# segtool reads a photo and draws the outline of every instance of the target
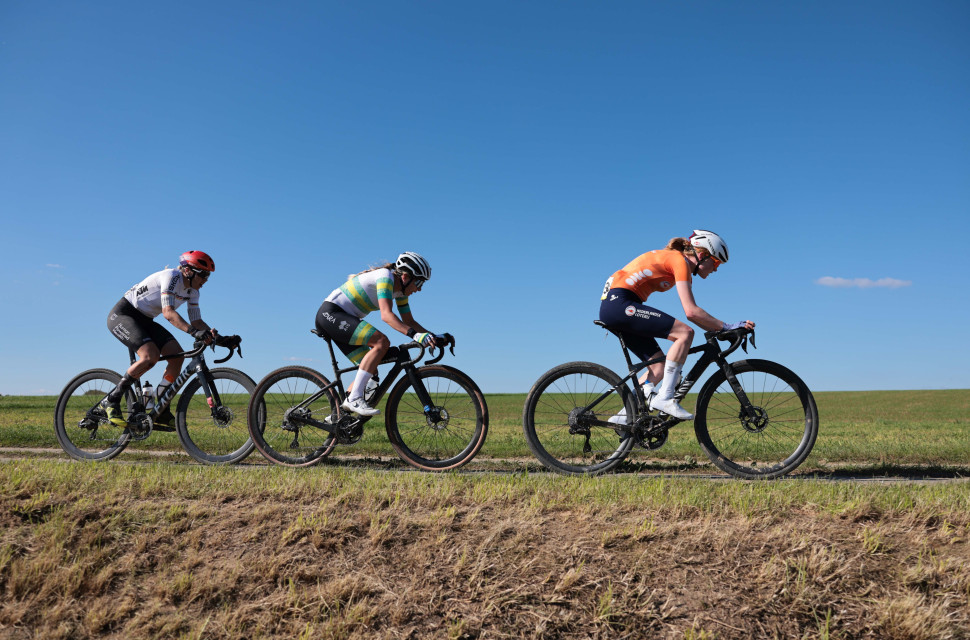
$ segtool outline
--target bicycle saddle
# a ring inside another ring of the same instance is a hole
[[[594,320],[594,324],[603,328],[617,336],[621,334],[617,331],[607,325],[603,322],[599,320]]]

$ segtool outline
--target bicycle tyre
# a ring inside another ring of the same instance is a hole
[[[583,433],[570,433],[569,416],[575,409],[585,406],[612,387],[619,385],[618,393],[610,395],[597,406],[594,417],[601,420],[607,419],[625,408],[627,416],[634,416],[635,398],[617,374],[605,367],[592,362],[570,362],[555,367],[541,376],[528,393],[523,412],[523,430],[529,448],[539,461],[549,470],[568,475],[597,475],[609,471],[624,459],[633,445],[633,438],[625,437],[621,424],[614,428],[591,426],[589,438],[589,451],[585,451],[587,439]]]
[[[271,372],[257,384],[249,404],[247,420],[250,435],[255,447],[266,459],[275,464],[291,467],[305,467],[317,464],[332,452],[337,443],[336,438],[327,432],[312,426],[295,427],[286,423],[285,412],[331,383],[322,374],[306,367],[288,366]],[[335,391],[332,387],[323,397],[308,407],[309,415],[320,421],[335,412],[339,401]]]
[[[735,362],[730,365],[749,400],[759,413],[757,419],[744,419],[741,406],[723,371],[719,370],[707,381],[698,395],[694,428],[698,441],[705,453],[717,467],[735,477],[746,479],[772,479],[788,474],[802,463],[811,452],[818,434],[818,413],[814,398],[807,386],[794,372],[772,361],[752,359]]]
[[[116,372],[106,369],[93,369],[80,373],[66,385],[59,396],[55,408],[55,432],[58,440],[65,452],[74,459],[88,461],[110,460],[122,452],[130,441],[131,435],[127,428],[119,427],[109,422],[104,414],[96,406],[107,393],[116,387],[122,376]],[[126,416],[127,410],[135,401],[135,394],[130,388],[122,401],[122,411]],[[80,425],[92,409],[97,420],[95,429],[84,428]]]
[[[461,371],[444,365],[430,365],[415,369],[442,418],[434,423],[415,393],[406,393],[412,387],[410,378],[404,376],[390,392],[385,408],[385,426],[390,443],[401,458],[413,467],[427,471],[445,471],[459,468],[474,458],[484,443],[488,428],[488,411],[483,395],[474,381]]]
[[[208,370],[221,401],[221,406],[210,408],[204,392],[196,394],[203,389],[198,375],[194,376],[182,390],[176,414],[177,434],[186,452],[196,461],[206,464],[234,464],[246,458],[255,448],[248,429],[247,418],[248,405],[256,386],[256,382],[243,372],[232,368],[217,368]],[[213,416],[213,410],[217,412],[218,416]]]

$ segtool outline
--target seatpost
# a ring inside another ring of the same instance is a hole
[[[626,361],[628,366],[628,371],[634,371],[634,366],[630,357],[629,352],[626,345],[622,335],[623,334],[617,333],[618,338]]]

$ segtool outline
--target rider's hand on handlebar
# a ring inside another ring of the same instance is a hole
[[[435,337],[431,333],[423,332],[418,332],[413,335],[412,338],[417,344],[424,346],[432,346],[432,347],[436,345]]]
[[[219,337],[218,332],[214,329],[205,330],[201,329],[195,329],[189,333],[195,340],[202,341],[208,345],[210,344]]]
[[[749,320],[739,322],[735,323],[723,323],[722,331],[728,331],[736,329],[743,328],[750,330],[754,329],[755,323]]]

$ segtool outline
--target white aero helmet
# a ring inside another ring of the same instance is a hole
[[[706,250],[716,259],[722,263],[726,263],[729,257],[728,248],[723,239],[717,234],[713,232],[705,230],[695,230],[689,239],[691,245],[696,248],[701,248]]]
[[[406,272],[418,278],[426,280],[430,279],[431,269],[427,260],[417,253],[406,251],[397,258],[395,265],[395,270]]]

